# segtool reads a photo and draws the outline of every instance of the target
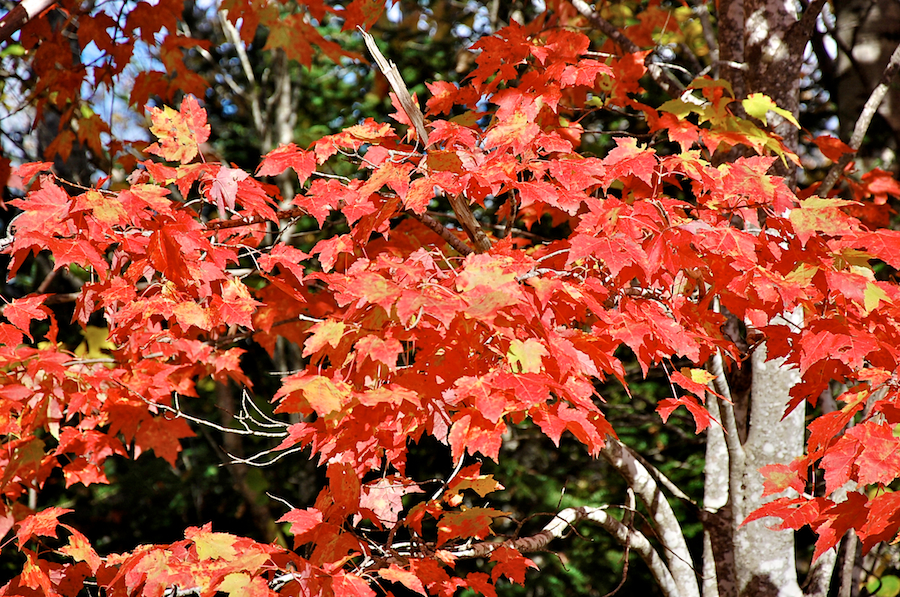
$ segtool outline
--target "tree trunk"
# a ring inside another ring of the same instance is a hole
[[[733,437],[726,450],[726,437],[710,433],[707,454],[706,506],[708,518],[730,519],[731,524],[707,524],[705,558],[712,556],[716,561],[718,584],[704,583],[704,597],[718,596],[792,597],[804,595],[797,578],[793,531],[770,531],[771,520],[764,519],[742,526],[743,518],[773,497],[762,499],[763,478],[758,471],[763,465],[789,462],[804,452],[804,408],[799,407],[783,418],[791,389],[799,380],[799,372],[776,359],[767,362],[766,347],[762,343],[751,354],[752,382],[746,442]],[[771,0],[727,0],[719,3],[719,54],[722,61],[721,75],[731,83],[738,100],[754,93],[763,93],[797,117],[803,52],[822,2],[812,2],[802,17],[795,12],[793,3]],[[797,151],[799,130],[782,118],[770,118],[770,124],[791,151]],[[722,475],[714,479],[714,471],[725,468],[720,461],[729,456],[729,511],[724,508]],[[740,422],[735,420],[731,404],[722,404],[726,431],[737,436]],[[779,161],[772,168],[793,187],[795,171]],[[802,314],[785,315],[792,325],[802,325]],[[713,568],[704,561],[704,570]]]

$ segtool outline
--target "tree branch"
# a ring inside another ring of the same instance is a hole
[[[681,526],[668,501],[646,468],[616,439],[608,438],[605,446],[600,453],[623,477],[645,504],[656,529],[660,541],[665,549],[669,569],[679,589],[679,594],[683,597],[699,597],[699,589],[691,555],[688,549]]]
[[[843,155],[837,163],[833,164],[817,191],[820,196],[827,196],[834,186],[846,167],[856,154],[860,147],[873,118],[888,91],[890,81],[900,68],[900,44],[894,51],[881,77],[879,83],[869,96],[855,125],[849,144],[854,151]]]
[[[418,214],[407,209],[404,213],[413,217],[436,233],[455,249],[460,254],[466,256],[474,252],[473,250],[459,238],[434,218],[427,214]]]
[[[801,56],[807,43],[811,40],[816,21],[825,4],[825,0],[813,0],[805,9],[799,20],[792,25],[789,30],[784,36],[790,45],[790,51]]]
[[[641,48],[637,45],[623,33],[582,0],[570,0],[577,11],[627,52],[632,54],[640,52]],[[666,93],[671,97],[676,98],[680,96],[683,86],[658,64],[644,61],[649,73],[654,82]]]
[[[554,539],[563,537],[567,530],[582,520],[588,520],[597,524],[606,530],[622,545],[628,545],[630,549],[638,553],[648,566],[656,581],[666,597],[675,597],[685,594],[682,587],[679,587],[665,563],[643,533],[630,528],[608,514],[605,507],[580,507],[563,509],[537,534],[500,543],[490,542],[476,543],[468,548],[453,552],[454,556],[463,559],[468,559],[488,556],[501,546],[512,547],[522,552],[532,552],[542,550]]]
[[[0,43],[8,40],[16,32],[29,21],[52,6],[57,3],[52,0],[24,0],[16,5],[0,19]]]
[[[260,90],[247,53],[245,45],[241,39],[239,34],[235,27],[227,17],[227,10],[219,11],[219,20],[226,38],[231,42],[234,47],[245,76],[250,84],[251,88],[249,92],[249,101],[253,123],[258,134],[262,137],[264,132],[265,124],[263,120],[260,104]]]
[[[380,69],[388,81],[409,121],[412,125],[422,145],[427,147],[429,143],[429,136],[425,128],[424,117],[418,105],[413,99],[395,64],[384,57],[371,35],[361,27],[357,27],[364,40],[366,45]],[[455,196],[451,195],[448,198],[461,226],[475,245],[475,252],[482,253],[488,251],[492,244],[476,219],[464,195],[460,194]]]

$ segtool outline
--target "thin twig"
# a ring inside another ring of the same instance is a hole
[[[218,220],[206,224],[206,228],[212,230],[220,230],[266,223],[274,221],[270,218],[259,216],[248,217],[230,220]],[[308,211],[300,207],[295,207],[289,209],[277,211],[274,216],[276,220],[290,219],[306,215],[308,215]]]

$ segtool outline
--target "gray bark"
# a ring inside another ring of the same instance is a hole
[[[763,479],[757,470],[767,464],[789,462],[804,452],[804,410],[802,406],[783,419],[791,388],[799,381],[799,373],[778,360],[767,361],[764,343],[752,353],[752,383],[747,438],[741,447],[737,445],[738,429],[730,402],[723,402],[722,420],[730,437],[720,438],[710,433],[707,459],[722,460],[722,445],[727,440],[730,481],[729,487],[733,537],[730,546],[727,537],[710,537],[709,554],[719,561],[734,555],[734,587],[730,578],[720,578],[716,594],[710,586],[708,595],[749,595],[767,597],[793,597],[803,595],[797,578],[793,531],[771,531],[771,518],[741,525],[744,518],[764,503],[762,496]],[[719,54],[723,63],[741,65],[722,69],[723,76],[731,82],[738,100],[752,93],[764,93],[795,115],[799,115],[799,88],[804,50],[823,2],[811,2],[802,16],[798,14],[795,3],[783,0],[732,0],[720,2]],[[774,131],[780,135],[789,149],[797,151],[798,131],[787,120],[772,119]],[[788,184],[793,185],[796,173],[776,162],[776,173],[785,177]],[[720,493],[708,479],[707,490],[715,508],[722,502]],[[727,533],[729,525],[708,525],[707,529]],[[799,326],[803,322],[797,318],[793,323]],[[715,550],[717,543],[725,553]],[[821,569],[817,573],[831,577]]]
[[[783,417],[791,388],[799,382],[800,374],[794,367],[785,367],[781,359],[767,360],[765,345],[759,345],[752,355],[753,377],[750,427],[747,440],[744,446],[743,498],[740,511],[735,513],[739,521],[776,496],[762,499],[763,477],[758,471],[760,467],[774,463],[788,463],[804,451],[804,407],[800,406],[787,416]],[[798,597],[803,594],[798,583],[794,546],[794,534],[792,530],[774,531],[768,528],[773,523],[772,519],[764,518],[736,528],[734,543],[737,578],[740,595],[791,597]],[[802,316],[798,314],[793,323],[800,324]]]

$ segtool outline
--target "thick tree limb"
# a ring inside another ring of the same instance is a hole
[[[849,145],[855,151],[843,155],[837,163],[833,164],[817,191],[820,196],[826,196],[833,188],[841,174],[856,154],[861,145],[865,135],[878,108],[884,99],[888,91],[890,82],[900,68],[900,45],[897,46],[891,57],[878,84],[867,100],[857,121]]]
[[[26,23],[40,14],[55,4],[55,0],[23,0],[13,8],[0,19],[0,43],[6,41]]]
[[[606,445],[601,451],[601,455],[621,474],[631,488],[643,501],[648,511],[661,543],[664,547],[669,569],[678,588],[678,594],[684,597],[699,597],[700,593],[692,558],[687,546],[681,526],[667,499],[647,469],[616,439],[608,438]]]
[[[395,64],[384,57],[371,35],[362,28],[358,27],[367,47],[390,85],[423,146],[427,147],[429,143],[429,138],[424,121],[424,117],[418,105],[413,99]],[[481,253],[489,250],[491,246],[490,241],[473,214],[471,208],[463,195],[447,196],[461,226],[475,245],[475,251]]]
[[[610,533],[620,544],[625,545],[639,554],[648,566],[660,588],[667,597],[675,597],[687,594],[678,585],[665,563],[644,534],[629,527],[607,514],[606,508],[601,507],[581,507],[566,509],[555,515],[553,520],[538,534],[501,543],[487,542],[477,543],[466,549],[453,552],[457,558],[474,558],[487,556],[501,546],[513,547],[522,552],[531,552],[543,550],[554,539],[563,537],[570,528],[581,521],[587,520],[598,524]]]

